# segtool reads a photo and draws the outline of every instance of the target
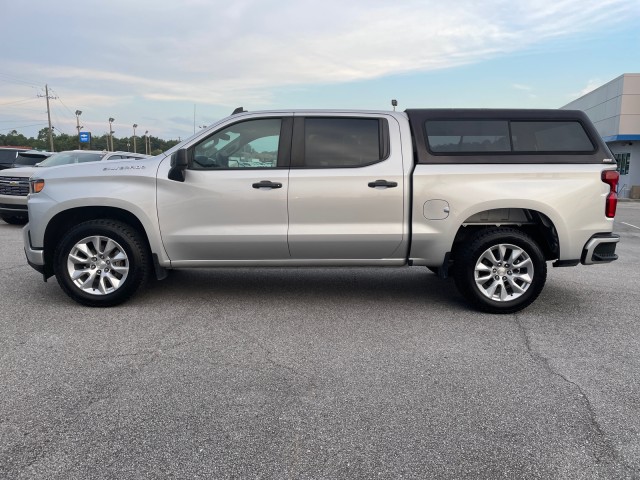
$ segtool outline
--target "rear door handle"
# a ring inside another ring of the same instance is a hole
[[[274,182],[264,180],[257,183],[252,183],[252,187],[256,189],[263,189],[261,188],[270,189],[275,189],[282,188],[282,183]]]
[[[369,182],[368,185],[371,188],[383,187],[386,188],[393,188],[398,186],[397,182],[391,182],[384,180],[377,180],[374,182]]]

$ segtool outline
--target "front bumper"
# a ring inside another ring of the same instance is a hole
[[[24,218],[28,218],[28,198],[26,195],[10,194],[4,194],[12,187],[4,184],[0,186],[0,214],[13,217]],[[2,182],[6,183],[6,181],[0,180]]]
[[[581,263],[585,265],[608,263],[617,260],[619,255],[615,254],[616,245],[620,239],[619,235],[611,233],[601,233],[593,236],[584,246],[581,259]]]
[[[13,204],[0,203],[0,214],[20,218],[28,218],[28,212],[27,205]]]
[[[29,223],[22,229],[23,237],[24,249],[28,264],[37,271],[44,274],[45,268],[44,249],[36,249],[32,247],[30,238]]]

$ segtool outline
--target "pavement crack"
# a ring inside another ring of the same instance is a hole
[[[247,332],[236,327],[232,326],[231,330],[239,334],[245,338],[249,340],[254,344],[258,346],[260,350],[264,351],[264,359],[271,364],[276,367],[287,370],[295,375],[300,375],[302,374],[292,367],[276,360],[274,357],[275,354],[257,337]]]
[[[550,359],[535,351],[532,346],[530,337],[519,316],[515,313],[514,318],[520,332],[529,355],[535,362],[539,364],[550,374],[557,377],[577,391],[580,399],[587,411],[589,418],[589,423],[595,432],[596,436],[601,441],[605,454],[598,454],[597,448],[593,450],[593,455],[597,463],[601,463],[607,456],[618,463],[635,477],[640,472],[624,461],[624,460],[608,438],[598,420],[595,409],[586,393],[579,384],[569,378],[552,367]]]
[[[168,351],[176,349],[191,344],[196,343],[200,340],[199,339],[197,335],[195,338],[188,339],[176,342],[165,347],[160,350]]]
[[[84,357],[89,360],[100,359],[112,359],[132,357],[133,358],[143,355],[153,354],[155,352],[151,350],[142,351],[129,353],[112,354],[95,355]]]

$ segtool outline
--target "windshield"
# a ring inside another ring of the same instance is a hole
[[[39,162],[43,161],[47,157],[43,155],[44,156],[26,156],[18,155],[14,163],[14,165],[19,166],[30,166],[34,165]]]
[[[39,167],[47,167],[80,163],[99,161],[104,157],[105,153],[85,152],[62,152],[54,155],[36,165]]]

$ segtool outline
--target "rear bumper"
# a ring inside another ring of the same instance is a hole
[[[620,239],[619,235],[611,233],[601,233],[593,236],[584,246],[581,259],[581,263],[585,265],[608,263],[617,260],[619,255],[615,254],[616,245]]]

